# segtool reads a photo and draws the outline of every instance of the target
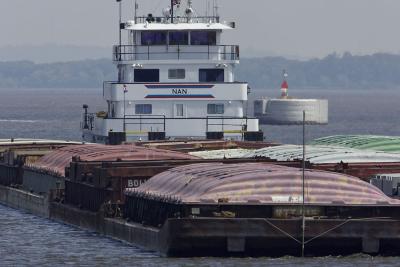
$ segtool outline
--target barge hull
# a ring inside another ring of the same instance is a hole
[[[49,218],[50,216],[49,201],[48,197],[44,196],[37,195],[26,191],[14,188],[4,186],[0,185],[0,204],[8,207],[25,211],[40,217]]]
[[[160,230],[156,228],[143,226],[139,224],[132,223],[128,223],[123,219],[106,218],[102,216],[101,212],[92,212],[79,209],[72,206],[53,202],[50,205],[50,219],[62,223],[77,227],[81,229],[90,231],[121,241],[137,246],[144,249],[156,252],[159,251],[159,236]]]
[[[144,249],[156,252],[164,256],[188,257],[199,256],[267,256],[301,255],[301,219],[273,219],[251,218],[202,218],[170,219],[160,228],[146,226],[136,223],[131,223],[121,219],[105,218],[99,213],[84,211],[71,206],[57,203],[50,203],[51,219],[57,221],[75,226],[135,245]],[[362,252],[372,254],[397,255],[400,251],[400,221],[396,220],[375,218],[366,220],[360,219],[306,219],[305,239],[307,243],[305,247],[306,255],[318,256],[327,255],[344,255]]]
[[[235,218],[219,219],[200,218],[196,219],[170,219],[160,232],[163,242],[159,248],[164,255],[173,256],[265,256],[301,255],[301,229],[302,219],[287,220],[279,219],[241,219]],[[400,222],[396,220],[378,219],[366,221],[360,220],[316,220],[312,219],[306,221],[305,241],[306,239],[305,251],[306,255],[314,256],[335,255],[345,255],[362,252],[371,254],[398,255],[400,248]]]
[[[9,207],[26,211],[39,216],[94,232],[167,256],[264,256],[301,255],[301,246],[297,240],[301,240],[301,219],[223,218],[202,218],[168,219],[161,228],[145,226],[138,223],[131,223],[121,219],[105,218],[101,212],[94,212],[86,211],[67,205],[48,201],[48,198],[17,189],[8,187],[0,186],[0,203]],[[307,219],[305,235],[306,241],[306,255],[343,255],[362,252],[374,254],[393,255],[400,253],[400,221],[381,218],[369,219]],[[326,233],[319,237],[322,233]]]

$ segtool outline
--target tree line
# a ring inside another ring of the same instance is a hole
[[[282,71],[286,70],[289,74],[289,83],[292,88],[311,88],[332,89],[336,88],[347,89],[392,89],[400,87],[400,55],[386,54],[382,53],[364,56],[355,56],[348,53],[342,55],[332,54],[324,58],[305,61],[287,59],[282,57],[243,58],[236,70],[236,80],[249,82],[251,88],[278,88],[282,80]],[[28,61],[0,62],[0,88],[86,88],[101,87],[103,81],[116,80],[117,74],[115,66],[109,59],[98,59],[59,63],[37,64]]]

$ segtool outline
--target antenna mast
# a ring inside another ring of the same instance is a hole
[[[135,4],[134,9],[135,9],[134,16],[134,21],[136,25],[137,23],[137,11],[139,7],[137,1],[138,0],[135,0],[134,6]]]
[[[215,22],[219,22],[219,9],[218,0],[215,0],[215,14],[217,21]]]
[[[171,0],[171,23],[174,23],[174,7],[176,0]]]
[[[216,11],[215,7],[216,5],[215,0],[213,0],[213,19],[215,16],[215,11]]]
[[[117,0],[115,1],[119,3],[119,44],[121,48],[122,42],[122,0]]]

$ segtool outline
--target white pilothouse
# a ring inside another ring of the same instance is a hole
[[[212,16],[199,17],[193,9],[191,0],[184,4],[177,0],[172,0],[170,8],[164,9],[162,17],[156,17],[151,14],[145,17],[137,17],[132,21],[120,24],[121,29],[128,32],[128,41],[125,46],[121,43],[113,48],[113,59],[118,68],[118,81],[104,83],[103,96],[107,103],[107,111],[94,114],[88,112],[88,106],[84,106],[85,111],[82,126],[84,139],[91,142],[109,143],[109,137],[118,135],[130,140],[196,139],[262,140],[262,134],[259,130],[258,119],[247,117],[247,104],[249,91],[247,82],[235,82],[234,69],[239,62],[239,47],[235,45],[224,45],[221,38],[224,31],[234,29],[236,24],[221,22],[217,12]]]

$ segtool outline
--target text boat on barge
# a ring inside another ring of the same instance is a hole
[[[113,60],[118,69],[118,81],[104,83],[103,96],[107,103],[107,112],[88,113],[88,106],[84,105],[84,113],[82,127],[84,140],[91,142],[108,143],[110,134],[117,136],[122,134],[128,141],[145,140],[180,139],[185,138],[203,139],[262,140],[263,134],[259,130],[259,119],[247,117],[247,108],[249,89],[247,82],[235,82],[234,69],[239,63],[239,45],[224,45],[222,39],[223,32],[234,29],[235,23],[221,22],[216,7],[213,16],[198,16],[192,5],[192,0],[185,2],[173,1],[172,8],[164,9],[162,17],[156,17],[151,14],[120,24],[120,44],[113,47]],[[127,31],[127,44],[122,44],[121,30]]]

